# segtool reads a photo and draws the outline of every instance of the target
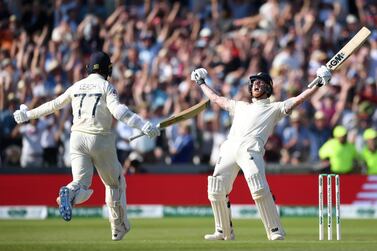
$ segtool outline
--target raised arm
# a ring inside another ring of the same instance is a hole
[[[205,80],[206,77],[208,73],[207,72],[204,68],[200,68],[195,70],[191,73],[191,80],[195,81],[200,87],[205,95],[209,98],[211,102],[216,104],[220,106],[223,109],[228,111],[229,109],[230,103],[230,99],[227,98],[222,96],[219,96],[213,89],[206,85]]]
[[[66,105],[71,102],[70,91],[71,89],[69,88],[62,94],[56,98],[37,107],[36,108],[29,111],[26,105],[21,105],[20,110],[16,110],[13,115],[15,120],[18,124],[23,123],[30,120],[31,119],[36,119],[40,117],[48,115],[62,108]]]
[[[286,113],[291,113],[293,109],[294,109],[300,105],[305,101],[309,99],[315,92],[317,92],[320,87],[318,86],[314,86],[313,88],[307,89],[297,96],[291,98],[286,101],[285,102],[285,109]]]
[[[325,67],[327,66],[321,66],[317,71],[317,75],[320,79],[319,83],[315,86],[302,92],[302,93],[295,97],[289,99],[285,101],[285,112],[287,113],[291,113],[293,109],[294,109],[300,105],[305,101],[312,97],[315,92],[317,92],[320,87],[327,84],[330,81],[331,77],[331,72]]]

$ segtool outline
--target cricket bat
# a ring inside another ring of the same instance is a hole
[[[371,32],[368,28],[364,27],[362,27],[357,34],[355,34],[353,38],[339,51],[326,63],[326,66],[331,72],[336,70],[337,69],[348,59],[350,55],[354,52],[364,43],[371,33]],[[316,85],[320,80],[321,79],[317,77],[307,86],[310,88]]]
[[[159,129],[163,129],[169,126],[180,122],[191,118],[195,116],[205,109],[209,105],[210,101],[207,99],[208,100],[204,100],[197,104],[189,108],[171,116],[161,121],[160,122],[157,126]],[[142,136],[144,136],[144,132],[140,134],[136,135],[129,138],[129,141],[131,141]]]

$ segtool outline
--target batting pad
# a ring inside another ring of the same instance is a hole
[[[208,176],[208,199],[210,200],[214,215],[215,222],[216,226],[216,231],[220,232],[222,231],[225,240],[231,240],[231,223],[229,210],[227,201],[227,197],[223,180],[221,176],[216,177],[212,176]]]
[[[285,233],[281,224],[279,215],[274,201],[273,200],[272,195],[270,191],[267,183],[264,177],[258,173],[248,177],[247,181],[254,200],[257,207],[266,231],[267,237],[271,240],[276,238],[274,236],[284,237]]]
[[[124,223],[127,230],[131,227],[130,226],[127,216],[126,206],[125,187],[125,181],[123,175],[121,175],[120,178],[120,182],[119,187],[106,186],[106,203],[109,209],[109,220],[111,224],[118,226]]]

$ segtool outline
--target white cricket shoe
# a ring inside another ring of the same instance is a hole
[[[285,238],[285,236],[281,234],[272,234],[270,238],[270,240],[284,240]]]
[[[283,231],[279,231],[274,233],[271,233],[270,236],[269,240],[284,240],[285,238],[285,236],[286,234],[284,230]]]
[[[122,240],[126,233],[128,233],[130,231],[130,227],[126,228],[125,224],[124,223],[119,226],[112,226],[112,240],[114,241],[118,241]]]
[[[225,240],[225,238],[222,232],[216,231],[212,234],[206,234],[204,237],[205,240],[211,240],[209,241],[220,240]],[[229,240],[235,240],[235,235],[233,229],[231,231],[231,235],[230,239],[226,239]]]

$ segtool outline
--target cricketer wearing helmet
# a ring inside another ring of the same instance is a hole
[[[90,189],[93,173],[93,167],[95,167],[106,188],[106,203],[109,209],[109,219],[111,226],[113,240],[121,240],[130,229],[126,209],[125,179],[122,173],[122,167],[117,158],[115,146],[115,135],[111,132],[112,117],[140,130],[151,138],[159,135],[159,130],[153,125],[128,109],[124,104],[120,104],[116,89],[106,80],[111,76],[112,68],[109,56],[103,52],[92,53],[87,69],[89,76],[75,83],[62,94],[55,99],[44,104],[34,109],[30,110],[24,105],[13,114],[17,123],[21,123],[50,114],[70,103],[72,104],[73,123],[70,141],[70,150],[73,180],[67,185],[62,187],[59,192],[58,203],[61,216],[67,221],[71,220],[73,205],[82,203],[88,199],[94,191]]]
[[[231,128],[226,140],[220,148],[220,156],[214,170],[213,175],[208,177],[208,196],[214,213],[215,233],[205,235],[205,240],[233,240],[235,236],[232,225],[229,197],[235,178],[241,168],[262,220],[269,240],[284,240],[285,232],[281,224],[279,215],[265,176],[265,164],[263,159],[265,143],[279,120],[290,113],[296,107],[313,95],[322,84],[327,84],[331,78],[331,72],[323,65],[317,71],[317,75],[320,79],[320,84],[310,89],[306,90],[296,97],[291,98],[283,102],[270,102],[269,98],[273,91],[273,81],[267,73],[260,73],[250,76],[249,91],[252,97],[252,103],[233,100],[220,96],[205,84],[205,80],[208,72],[202,68],[194,70],[191,74],[191,79],[199,85],[204,93],[211,101],[230,113],[233,119]]]

